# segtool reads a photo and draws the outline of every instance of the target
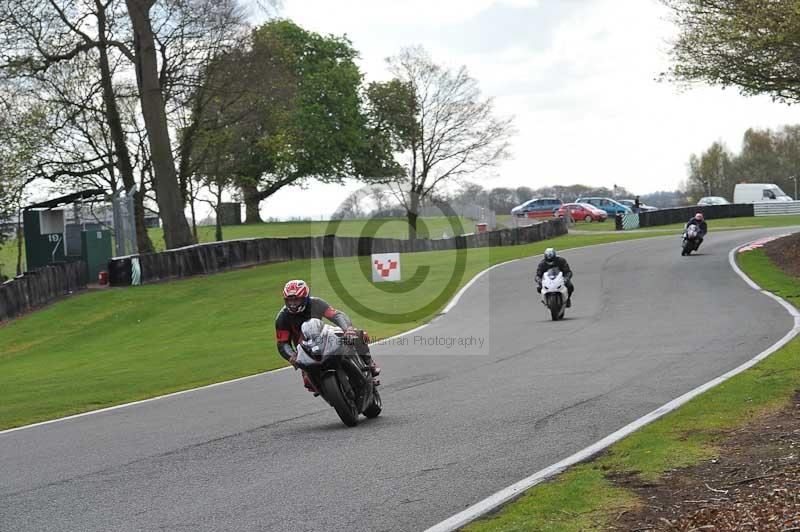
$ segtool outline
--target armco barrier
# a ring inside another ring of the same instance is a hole
[[[623,214],[622,217],[622,230],[629,230],[638,229],[640,226],[640,214]]]
[[[109,262],[109,281],[112,286],[129,286],[136,277],[144,284],[165,280],[219,272],[235,268],[302,259],[317,259],[327,257],[367,256],[373,253],[399,252],[404,253],[525,244],[539,241],[566,234],[567,226],[563,220],[551,220],[530,226],[461,236],[453,238],[432,240],[424,239],[410,240],[364,237],[339,237],[331,235],[318,237],[274,238],[244,239],[194,245],[158,253],[112,258]]]
[[[639,213],[639,223],[640,227],[647,227],[674,224],[687,222],[692,216],[699,212],[703,214],[709,221],[714,219],[738,217],[750,217],[754,216],[754,211],[753,204],[730,204],[726,205],[694,206],[659,210]]]
[[[754,203],[754,215],[757,216],[782,215],[800,215],[800,201],[793,201],[789,202],[772,202]]]
[[[21,315],[28,311],[41,307],[57,298],[85,288],[87,284],[86,273],[87,268],[84,262],[76,262],[54,265],[36,269],[8,281],[0,285],[0,321]]]

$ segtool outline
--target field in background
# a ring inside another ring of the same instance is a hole
[[[223,227],[223,236],[225,240],[266,237],[321,236],[333,229],[328,221],[310,221],[308,222],[277,222]],[[406,219],[402,218],[387,218],[367,221],[363,220],[343,220],[336,229],[338,236],[357,236],[364,235],[368,229],[375,228],[375,235],[381,237],[406,239],[408,235]],[[800,225],[800,216],[782,216],[750,217],[709,220],[709,231],[749,228],[754,227],[776,227]],[[475,224],[472,220],[462,217],[451,220],[443,217],[421,217],[420,234],[432,238],[441,238],[445,235],[452,236],[460,223],[464,233],[474,232]],[[8,276],[13,276],[16,260],[16,239],[7,241],[0,249],[0,272]],[[581,231],[615,231],[613,219],[602,223],[576,222],[570,229]],[[203,226],[198,228],[198,237],[201,242],[213,242],[215,238],[215,227]],[[158,250],[164,250],[163,233],[161,228],[151,228],[149,232],[154,244]],[[683,224],[674,224],[641,229],[647,231],[668,233],[681,231]],[[497,215],[498,227],[513,227],[514,223],[510,215]]]
[[[541,253],[552,244],[560,249],[651,236],[646,234],[563,236],[539,243],[518,246],[467,249],[463,278],[446,290],[457,252],[449,251],[405,254],[402,262],[404,280],[410,278],[418,267],[430,267],[430,272],[420,286],[398,298],[362,277],[361,266],[369,270],[368,257],[335,259],[336,270],[350,294],[356,294],[358,301],[378,311],[404,315],[395,323],[383,323],[360,315],[334,292],[321,260],[308,260],[274,264],[166,283],[127,288],[97,290],[72,297],[0,327],[0,429],[104,407],[282,367],[286,363],[277,355],[274,340],[274,317],[282,305],[281,289],[287,278],[306,278],[314,293],[350,314],[357,326],[367,329],[376,338],[384,338],[429,321],[461,286],[488,265]],[[413,312],[440,293],[444,296],[422,315]]]
[[[12,278],[15,274],[15,270],[17,261],[17,239],[7,240],[4,245],[0,246],[0,273]],[[23,246],[23,270],[24,268],[24,244]]]
[[[321,236],[331,231],[340,236],[358,236],[370,234],[378,237],[408,239],[408,226],[405,218],[386,218],[367,220],[343,220],[335,227],[332,222],[322,221],[282,222],[229,226],[223,226],[223,239],[228,240],[248,238]],[[418,231],[421,237],[436,239],[474,232],[476,226],[472,220],[460,217],[450,219],[445,217],[419,217],[418,222]],[[16,239],[12,239],[0,248],[0,272],[8,276],[13,276],[17,258]],[[215,241],[215,228],[211,226],[199,226],[198,231],[198,240],[202,243]],[[152,241],[157,250],[164,250],[163,230],[159,228],[150,228],[149,233]],[[23,266],[24,264],[24,245],[23,247]]]
[[[408,239],[408,226],[405,218],[386,218],[366,220],[344,220],[338,223],[325,221],[274,222],[223,227],[223,240],[231,240],[247,238],[321,236],[334,231],[337,236],[358,236],[371,234],[378,237]],[[450,219],[443,217],[419,217],[418,222],[418,231],[420,236],[435,239],[453,236],[459,228],[458,234],[462,234],[474,232],[475,226],[473,221],[462,217]],[[198,241],[203,242],[213,242],[215,238],[215,228],[211,226],[198,227]],[[163,233],[160,228],[148,230],[155,246],[160,250],[164,248]]]

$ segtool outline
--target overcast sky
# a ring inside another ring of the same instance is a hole
[[[486,95],[495,97],[498,114],[513,115],[518,132],[512,144],[512,159],[497,168],[491,180],[481,180],[486,187],[527,185],[534,188],[552,184],[623,185],[637,194],[676,188],[685,177],[688,157],[720,139],[735,151],[739,149],[742,135],[748,127],[771,127],[800,122],[800,109],[771,102],[768,97],[744,98],[735,91],[700,86],[687,90],[654,80],[668,65],[668,41],[676,33],[663,6],[652,0],[283,0],[282,15],[313,31],[348,36],[361,55],[360,64],[368,81],[388,79],[384,59],[407,45],[424,45],[436,61],[456,66],[465,64]],[[330,213],[351,187],[313,185],[308,190],[286,189],[262,205],[266,216],[320,215]]]

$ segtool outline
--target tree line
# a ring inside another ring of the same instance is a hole
[[[737,153],[733,153],[720,141],[715,142],[700,154],[691,154],[688,164],[687,192],[695,201],[703,196],[722,196],[732,201],[734,188],[737,183],[747,182],[756,183],[764,182],[777,184],[788,194],[793,194],[794,179],[800,176],[800,125],[788,125],[775,130],[769,129],[749,129],[744,133],[741,150]]]
[[[773,0],[766,2],[747,0],[661,0],[669,9],[679,32],[671,44],[671,64],[669,70],[661,74],[662,79],[684,85],[699,83],[735,88],[744,95],[767,95],[777,102],[788,104],[800,102],[800,59],[797,52],[800,41],[800,18],[795,0]],[[789,194],[800,171],[799,126],[786,126],[777,130],[750,129],[744,135],[742,151],[733,155],[721,142],[716,142],[705,151],[690,158],[688,187],[694,197],[705,195],[722,195],[730,199],[736,182],[743,181],[776,183]]]
[[[45,180],[67,193],[82,188],[101,188],[109,193],[135,190],[136,237],[140,253],[154,250],[144,224],[145,204],[155,207],[161,219],[167,249],[196,242],[194,205],[206,200],[218,213],[225,193],[233,192],[246,204],[246,222],[261,222],[259,204],[285,186],[306,186],[312,180],[337,183],[349,178],[390,185],[404,206],[414,238],[418,205],[449,181],[495,165],[508,156],[508,138],[514,133],[510,118],[496,116],[492,99],[483,96],[465,67],[453,68],[439,65],[422,48],[405,48],[388,61],[391,80],[367,82],[357,64],[358,52],[346,37],[318,34],[275,16],[274,5],[262,2],[273,18],[253,28],[241,3],[234,0],[8,0],[0,4],[0,103],[4,109],[0,121],[0,215],[11,216],[26,202],[32,181]]]
[[[456,213],[460,212],[460,207],[473,205],[489,209],[498,214],[509,214],[512,208],[529,200],[537,198],[559,198],[565,203],[575,202],[580,197],[603,197],[623,199],[633,199],[637,196],[624,187],[595,187],[578,184],[572,185],[561,185],[533,188],[526,186],[485,188],[479,183],[464,182],[454,191],[448,192],[442,191],[426,199],[422,204],[423,209],[430,208],[428,212],[439,214],[446,213],[441,204],[446,204]],[[361,190],[347,198],[332,216],[333,219],[353,219],[398,217],[405,215],[405,208],[388,189],[377,186]],[[638,195],[642,203],[660,208],[682,207],[691,204],[692,200],[686,190],[677,189],[666,191],[657,191]]]

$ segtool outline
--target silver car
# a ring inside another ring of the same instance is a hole
[[[722,205],[731,204],[728,200],[723,197],[717,196],[710,196],[708,197],[703,197],[698,201],[697,205]]]

